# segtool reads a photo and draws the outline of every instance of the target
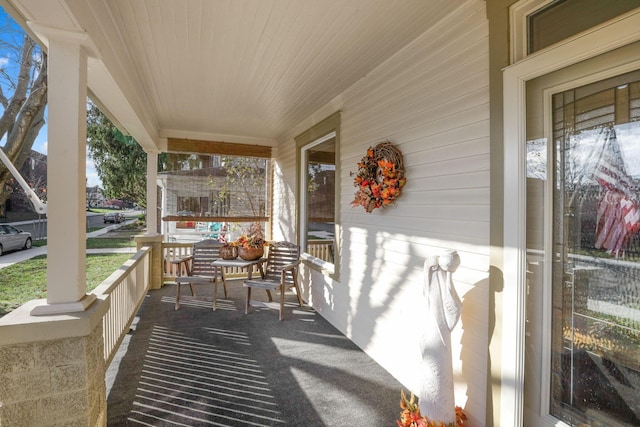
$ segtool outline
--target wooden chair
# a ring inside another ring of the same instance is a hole
[[[218,282],[217,278],[218,268],[212,265],[213,261],[220,259],[219,252],[224,243],[218,241],[209,239],[198,242],[193,245],[192,253],[189,257],[179,260],[187,264],[186,275],[176,276],[176,284],[177,286],[175,310],[179,309],[181,289],[181,285],[190,285],[192,297],[195,295],[193,284],[213,284],[213,310],[217,309],[217,288]],[[220,274],[223,281],[223,285],[225,298],[227,298],[227,289],[224,280],[224,271],[220,267]]]
[[[260,279],[245,280],[243,286],[247,288],[247,297],[245,310],[245,314],[248,314],[250,308],[251,290],[254,288],[264,289],[268,292],[280,290],[279,320],[283,320],[284,304],[284,297],[286,289],[294,287],[299,304],[302,308],[303,303],[297,277],[298,273],[298,266],[300,263],[300,247],[290,242],[277,242],[269,245],[264,278]]]

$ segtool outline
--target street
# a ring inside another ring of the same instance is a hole
[[[26,221],[18,223],[12,223],[15,227],[24,231],[31,233],[33,240],[38,240],[46,238],[47,234],[47,221],[45,217],[44,219],[30,221]],[[103,227],[105,225],[103,221],[103,214],[87,212],[86,221],[87,230],[99,227]],[[133,211],[123,211],[125,216]]]

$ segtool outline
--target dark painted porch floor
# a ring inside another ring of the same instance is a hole
[[[309,307],[298,308],[294,294],[287,295],[286,318],[280,323],[276,310],[260,308],[244,316],[244,294],[241,281],[229,281],[229,299],[218,298],[218,311],[212,312],[210,286],[196,286],[197,299],[182,297],[180,310],[174,312],[175,288],[170,285],[150,292],[140,312],[133,332],[127,336],[107,375],[108,399],[108,425],[191,426],[363,426],[374,427],[393,426],[400,412],[399,403],[401,384]],[[264,298],[264,292],[254,291],[256,299]],[[184,295],[191,295],[183,288]]]

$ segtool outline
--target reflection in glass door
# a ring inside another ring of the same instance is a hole
[[[552,140],[549,145],[545,139],[531,139],[527,145],[527,205],[528,319],[527,358],[541,359],[548,367],[548,377],[537,375],[538,389],[548,398],[549,414],[571,426],[640,426],[640,71],[630,73],[555,94],[552,98]],[[548,324],[548,334],[529,334],[543,322]],[[535,381],[537,366],[528,364],[527,381]],[[548,348],[550,354],[539,354],[541,348]]]

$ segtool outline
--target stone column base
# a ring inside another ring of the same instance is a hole
[[[102,318],[108,307],[108,301],[97,300],[86,312],[69,315],[41,316],[30,316],[31,309],[42,300],[33,300],[0,319],[0,426],[105,426],[107,412]]]

